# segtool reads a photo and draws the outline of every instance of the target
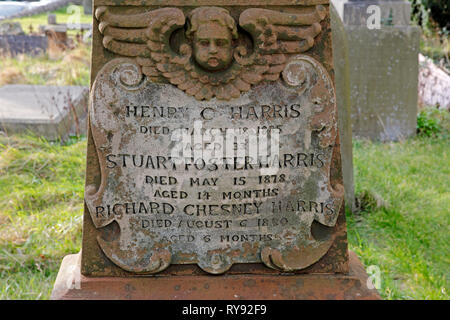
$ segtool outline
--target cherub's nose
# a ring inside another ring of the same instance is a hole
[[[217,53],[217,46],[214,41],[211,41],[210,44],[210,50],[208,50],[212,53]]]

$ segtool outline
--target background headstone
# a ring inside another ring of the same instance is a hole
[[[339,128],[341,139],[341,150],[342,166],[345,194],[345,203],[347,208],[353,212],[355,208],[354,181],[353,163],[352,140],[351,110],[350,91],[349,60],[349,53],[348,42],[345,28],[333,4],[330,7],[330,12],[332,32],[333,54],[333,60],[335,72],[335,79],[337,106],[339,115],[338,120]]]
[[[83,0],[83,9],[85,14],[92,14],[92,0]]]
[[[347,34],[349,46],[351,105],[353,133],[355,137],[367,138],[380,141],[393,141],[406,138],[416,133],[417,103],[418,56],[420,33],[420,27],[409,25],[410,9],[410,3],[403,1],[347,1],[333,0],[344,24]],[[375,18],[372,11],[366,11],[371,6],[376,6],[380,11],[380,28],[378,29],[372,24]]]
[[[50,25],[55,25],[57,24],[56,15],[54,14],[48,14],[47,17],[47,23]]]
[[[28,35],[0,35],[0,55],[8,55],[14,56],[18,54],[24,54],[37,55],[42,54],[46,52],[48,45],[46,36]]]
[[[20,23],[18,22],[3,22],[5,23],[0,23],[0,35],[23,35],[26,33],[24,33]]]
[[[48,44],[48,55],[50,59],[59,59],[64,51],[68,49],[69,41],[67,34],[67,26],[63,24],[56,24],[54,25],[50,25],[44,26],[43,30],[47,38]]]
[[[372,11],[368,8],[375,5],[379,7],[381,15],[380,23],[385,26],[389,25],[394,26],[405,26],[410,24],[410,19],[411,5],[408,1],[400,0],[332,0],[337,9],[341,17],[343,17],[343,21],[345,25],[367,25],[367,18],[371,15]]]

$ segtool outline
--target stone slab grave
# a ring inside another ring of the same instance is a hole
[[[40,55],[46,52],[48,45],[46,36],[32,35],[0,35],[0,56],[15,56],[19,54]]]
[[[344,193],[332,55],[329,0],[230,1],[212,0],[189,1],[169,0],[162,5],[156,0],[115,2],[111,0],[95,0],[94,5],[92,83],[90,98],[82,253],[64,258],[51,299],[378,299],[378,293],[367,285],[367,276],[357,258],[348,252],[344,207]]]
[[[418,57],[420,34],[420,27],[410,25],[410,16],[411,6],[408,1],[396,0],[388,1],[380,0],[332,0],[344,23],[348,39],[349,49],[350,80],[351,96],[351,118],[354,137],[365,138],[377,141],[395,141],[407,138],[415,134],[416,130],[418,102]],[[379,8],[379,28],[373,24],[375,18],[373,8]]]
[[[86,130],[87,107],[88,95],[88,88],[81,86],[55,86],[33,85],[7,85],[0,88],[0,130],[8,134],[31,132],[50,140],[64,139],[70,135],[81,134],[85,134]]]

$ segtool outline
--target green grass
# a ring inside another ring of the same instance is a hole
[[[355,141],[354,146],[356,190],[362,203],[362,211],[358,214],[348,214],[348,224],[350,249],[356,252],[365,266],[375,265],[381,269],[381,296],[386,299],[448,299],[450,254],[449,246],[450,166],[448,155],[449,139],[443,135],[436,137],[419,137],[402,142],[385,144],[373,143],[366,141]],[[47,142],[34,137],[13,136],[0,137],[0,299],[48,299],[63,256],[80,251],[86,140],[76,139],[65,145]]]
[[[348,223],[350,248],[360,256],[365,266],[374,265],[380,267],[382,284],[380,292],[385,299],[448,299],[450,267],[450,164],[448,156],[449,140],[445,138],[419,137],[398,143],[382,144],[360,141],[354,142],[354,156],[356,192],[364,196],[365,209],[359,214],[348,215]]]
[[[447,113],[439,113],[441,131],[436,131],[428,121],[422,127],[433,133],[428,137],[419,137],[396,143],[382,144],[360,141],[354,141],[354,155],[356,190],[363,208],[359,214],[348,214],[348,233],[350,249],[356,252],[366,267],[374,265],[381,269],[381,296],[386,299],[448,299],[450,267],[450,229],[450,165],[448,157],[450,120]],[[77,138],[64,145],[48,142],[32,136],[0,136],[0,299],[48,299],[62,259],[66,255],[80,251],[83,199],[86,140]],[[90,48],[82,45],[53,61],[46,56],[34,57],[0,58],[0,85],[12,83],[70,85],[88,85]],[[448,50],[448,44],[442,48],[437,42],[422,42],[422,52],[440,60]],[[29,32],[30,24],[36,32],[39,25],[47,23],[47,14],[13,20],[21,22],[25,32]],[[69,16],[64,8],[56,11],[58,23],[66,23]],[[92,16],[81,15],[81,23],[91,23]],[[436,112],[426,112],[424,119]]]
[[[82,139],[68,145],[53,144],[35,137],[0,137],[0,299],[48,299],[63,255],[79,251],[81,239],[81,229],[86,142]]]
[[[59,24],[74,23],[78,23],[78,21],[74,21],[74,13],[80,12],[80,23],[83,24],[92,23],[92,15],[85,15],[82,6],[73,5],[70,7],[76,10],[68,12],[68,8],[71,6],[64,7],[51,12],[51,14],[56,14],[56,22]],[[30,31],[34,32],[38,32],[40,25],[47,25],[47,15],[50,13],[43,13],[31,16],[7,20],[4,21],[20,22],[25,33],[30,34]],[[69,30],[69,34],[73,35],[77,32]],[[71,21],[68,20],[71,19]]]
[[[20,55],[16,57],[1,57],[0,62],[0,86],[8,84],[54,85],[89,85],[90,73],[90,46],[80,44],[75,49],[65,51],[58,58],[50,59],[47,54],[36,56]]]

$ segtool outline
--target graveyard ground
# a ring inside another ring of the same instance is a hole
[[[35,57],[23,54],[15,57],[2,56],[0,63],[0,86],[8,84],[60,85],[89,85],[90,45],[75,41],[76,30],[69,30],[68,34],[72,40],[72,44],[76,48],[51,59],[46,54]],[[44,13],[27,17],[7,20],[13,22],[20,22],[24,32],[28,34],[38,31],[39,25],[47,25],[47,13]],[[57,15],[56,16],[57,23],[61,24],[70,22],[74,23],[77,21],[69,21],[70,17],[70,13],[67,6],[54,11],[50,13]],[[91,15],[80,14],[80,23],[91,23],[93,19]],[[83,11],[82,6],[73,6],[82,13]]]
[[[357,214],[347,213],[350,249],[356,252],[366,267],[373,265],[380,269],[381,287],[379,291],[384,299],[448,299],[449,281],[449,218],[450,162],[448,157],[449,131],[430,137],[424,135],[401,142],[384,144],[358,140],[354,142],[354,154],[356,189],[361,209]],[[48,299],[63,255],[78,252],[81,246],[81,234],[86,142],[85,138],[75,138],[65,144],[51,143],[32,136],[0,136],[0,299]],[[447,112],[443,123],[450,123]]]
[[[26,55],[19,55],[15,57],[2,57],[0,64],[0,86],[8,84],[22,84],[45,85],[89,85],[89,78],[90,74],[89,70],[90,62],[90,47],[80,43],[76,48],[63,55],[57,59],[49,59],[47,55],[43,55],[34,57]]]
[[[356,192],[360,209],[359,213],[347,214],[350,249],[356,252],[366,267],[375,266],[372,270],[380,270],[381,287],[379,291],[384,299],[449,299],[449,249],[450,163],[448,158],[449,128],[434,136],[435,126],[429,117],[423,117],[422,126],[424,133],[418,137],[395,143],[381,144],[358,140],[354,142],[354,153]],[[62,259],[65,255],[78,252],[81,246],[81,234],[86,144],[85,138],[75,138],[63,144],[48,142],[32,136],[0,136],[0,299],[48,299]],[[74,85],[89,85],[89,48],[82,45],[57,60],[49,60],[47,56],[37,57],[19,56],[13,59],[3,57],[0,61],[0,86],[8,83]],[[46,22],[46,14],[19,19],[26,33],[31,25],[35,31],[37,26]],[[428,42],[422,45],[422,52],[437,59],[442,56],[440,43]],[[56,11],[58,23],[67,23],[66,8]],[[448,113],[442,123],[450,124]],[[81,23],[89,23],[91,18],[84,17]]]

